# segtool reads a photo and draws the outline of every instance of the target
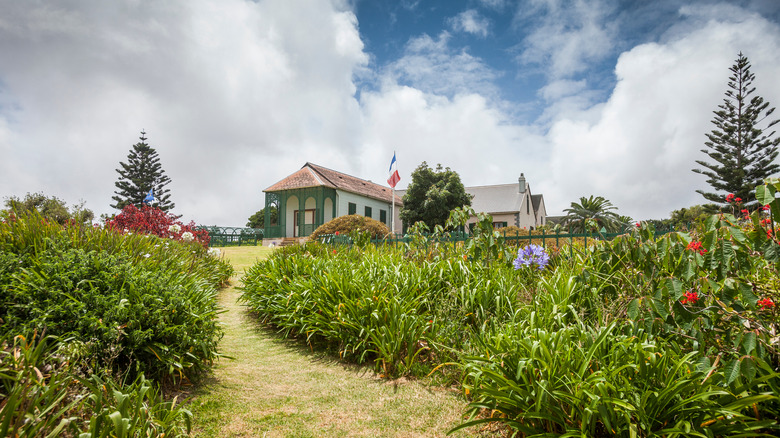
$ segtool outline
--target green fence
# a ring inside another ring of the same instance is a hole
[[[544,230],[540,232],[520,231],[513,233],[502,233],[507,245],[514,246],[524,246],[529,243],[537,244],[545,248],[554,244],[555,249],[566,245],[571,249],[574,241],[587,245],[588,241],[603,240],[611,240],[625,233],[549,233]],[[408,235],[397,234],[383,239],[373,239],[371,243],[395,246],[412,242],[412,237]],[[469,234],[462,232],[455,232],[443,237],[434,237],[430,235],[426,235],[431,241],[452,243],[463,242],[471,238]],[[352,239],[346,235],[324,235],[319,238],[322,243],[352,245]],[[674,231],[670,230],[655,231],[656,237]]]
[[[197,229],[205,230],[209,232],[210,241],[209,246],[214,247],[231,246],[254,245],[261,243],[264,235],[264,230],[260,229],[236,227],[200,226]]]

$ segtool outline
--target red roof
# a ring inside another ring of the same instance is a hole
[[[390,203],[393,195],[391,188],[382,186],[378,184],[307,162],[300,170],[267,188],[263,192],[271,192],[312,187],[327,187],[357,194]],[[401,197],[395,195],[395,205],[402,205]]]

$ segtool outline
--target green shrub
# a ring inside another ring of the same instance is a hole
[[[318,227],[310,236],[310,240],[317,240],[320,236],[333,234],[348,235],[354,231],[366,232],[374,239],[381,239],[388,235],[390,231],[387,225],[374,219],[359,215],[353,214],[338,217]]]
[[[725,380],[723,370],[701,364],[695,351],[684,355],[674,342],[657,342],[646,335],[620,335],[614,325],[598,329],[590,329],[573,324],[556,331],[549,331],[530,322],[506,327],[490,337],[485,356],[469,358],[465,365],[468,373],[467,386],[475,400],[470,404],[473,417],[455,430],[488,422],[502,422],[526,436],[665,436],[758,436],[760,431],[773,424],[773,420],[759,421],[744,414],[755,404],[776,398],[771,393],[752,394],[743,387],[732,392],[722,386]],[[475,414],[491,412],[488,418],[473,419]]]
[[[156,385],[140,376],[130,385],[119,385],[109,378],[101,378],[97,374],[85,379],[79,372],[69,346],[70,338],[61,341],[49,337],[39,340],[33,335],[29,337],[18,335],[12,338],[8,335],[0,341],[0,436],[36,437],[47,436],[115,437],[120,436],[184,436],[190,432],[190,412],[177,406],[175,401],[164,401]]]
[[[232,270],[224,267],[225,263],[207,254],[205,248],[196,244],[186,244],[144,235],[123,235],[107,230],[47,223],[32,215],[0,224],[0,304],[2,323],[0,335],[41,332],[56,336],[69,336],[79,348],[83,372],[105,371],[132,380],[141,374],[158,381],[166,380],[197,379],[218,356],[217,344],[223,333],[217,321],[216,288]]]

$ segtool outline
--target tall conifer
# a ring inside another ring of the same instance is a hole
[[[716,127],[707,135],[706,148],[701,150],[711,158],[710,162],[699,160],[695,162],[705,169],[693,169],[694,172],[708,176],[707,183],[717,192],[713,193],[696,190],[706,199],[716,204],[725,205],[727,194],[733,194],[742,199],[747,208],[755,205],[754,189],[766,179],[779,171],[780,167],[775,161],[778,155],[778,146],[780,138],[773,138],[776,132],[764,133],[780,120],[766,120],[776,110],[760,96],[750,96],[757,90],[751,85],[756,76],[750,72],[750,64],[747,58],[740,52],[735,64],[730,68],[731,73],[723,104],[719,105],[712,122]]]
[[[164,187],[171,182],[163,170],[156,150],[146,143],[145,131],[141,131],[140,143],[134,144],[129,154],[127,163],[120,162],[121,169],[116,169],[120,176],[115,185],[118,189],[112,199],[117,202],[110,207],[121,210],[130,203],[140,207],[150,190],[154,189],[153,195],[157,202],[155,206],[166,212],[174,208],[175,204],[169,200],[170,196],[169,190]]]

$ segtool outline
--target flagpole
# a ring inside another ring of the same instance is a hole
[[[395,194],[395,190],[393,185],[392,189],[391,206],[391,232],[392,238],[395,238],[395,221],[394,212]]]

